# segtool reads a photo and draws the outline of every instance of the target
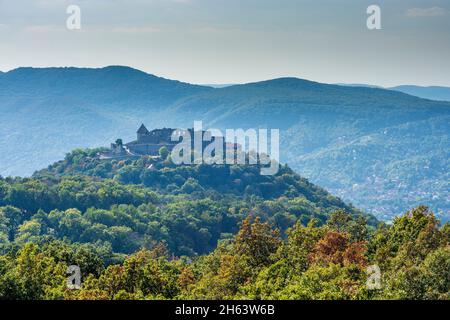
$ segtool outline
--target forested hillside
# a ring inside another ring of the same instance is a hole
[[[85,243],[110,254],[109,259],[119,259],[142,248],[152,248],[156,243],[165,242],[172,254],[191,256],[208,253],[216,247],[218,241],[229,239],[238,229],[239,223],[249,214],[254,214],[271,223],[283,232],[298,221],[305,224],[315,218],[320,224],[325,223],[329,214],[336,210],[344,210],[353,216],[367,219],[372,226],[376,226],[376,219],[366,215],[297,175],[288,166],[283,166],[276,176],[261,176],[257,166],[199,165],[187,166],[177,166],[171,163],[170,158],[165,160],[143,157],[137,160],[97,160],[96,153],[100,150],[77,150],[67,155],[65,159],[35,174],[34,178],[8,178],[0,180],[1,244],[4,251],[31,242],[43,244],[55,238],[73,243]]]
[[[446,220],[450,219],[450,200],[448,196],[450,155],[450,103],[421,99],[398,92],[376,88],[336,86],[323,84],[292,78],[286,78],[243,85],[238,85],[204,93],[182,100],[169,110],[174,124],[180,118],[191,116],[205,121],[215,127],[258,127],[281,128],[281,155],[296,171],[341,197],[375,214],[382,219],[389,220],[396,214],[421,204],[426,204],[435,209],[440,218]]]
[[[450,224],[439,228],[439,223],[425,207],[419,207],[396,219],[392,226],[382,226],[376,231],[369,231],[363,221],[356,221],[342,211],[332,214],[326,225],[318,226],[315,220],[311,220],[306,227],[298,223],[288,230],[286,238],[281,238],[278,230],[256,218],[249,216],[241,223],[239,232],[231,240],[222,242],[211,254],[192,259],[173,257],[164,242],[157,244],[150,249],[142,249],[126,257],[123,262],[106,260],[110,252],[88,245],[72,244],[53,239],[40,245],[29,243],[0,256],[0,298],[7,299],[167,299],[409,299],[450,299]],[[81,290],[68,290],[66,283],[66,267],[71,264],[78,264],[82,272]],[[367,286],[367,268],[370,264],[377,266],[380,272],[374,286]]]
[[[417,205],[426,204],[443,220],[449,220],[450,204],[448,194],[450,147],[449,133],[450,103],[427,100],[390,90],[375,88],[329,85],[293,78],[285,78],[220,88],[192,85],[160,78],[126,67],[109,67],[100,69],[54,68],[44,69],[22,68],[0,75],[0,172],[3,176],[16,175],[25,176],[62,158],[66,151],[79,147],[103,147],[120,137],[124,142],[134,139],[136,130],[143,121],[149,128],[174,127],[192,127],[194,120],[203,120],[206,127],[231,128],[248,127],[279,128],[281,136],[280,159],[302,175],[340,197],[386,220]]]
[[[450,224],[442,225],[426,207],[419,207],[394,220],[393,225],[386,225],[350,206],[296,174],[285,164],[275,176],[261,176],[258,166],[202,165],[175,165],[161,152],[161,158],[143,157],[136,160],[99,160],[97,154],[101,149],[79,150],[68,153],[64,159],[38,172],[31,178],[0,178],[0,299],[381,299],[450,299]],[[72,290],[67,287],[67,268],[70,264],[80,266],[82,280],[81,289]],[[368,265],[377,265],[381,272],[376,287],[366,286]]]

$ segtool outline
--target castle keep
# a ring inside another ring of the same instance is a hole
[[[171,135],[176,129],[165,128],[161,129],[157,129],[150,131],[142,124],[137,131],[137,140],[128,143],[124,145],[125,150],[127,150],[130,154],[135,155],[158,155],[159,151],[161,147],[166,147],[170,151],[179,142],[175,141],[171,141]]]

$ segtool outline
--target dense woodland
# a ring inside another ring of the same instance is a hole
[[[297,175],[286,165],[274,176],[260,176],[258,166],[174,166],[163,150],[160,159],[143,157],[138,160],[97,160],[96,155],[99,150],[75,150],[63,160],[37,173],[31,178],[0,178],[0,298],[9,299],[305,299],[450,299],[450,224],[442,225],[426,207],[419,207],[394,220],[393,225],[387,225],[347,204]],[[69,291],[66,282],[68,265],[79,265],[82,272],[82,289]],[[367,286],[367,266],[377,264],[381,271],[381,289],[369,290]]]
[[[287,238],[281,238],[278,230],[274,230],[268,222],[262,223],[260,219],[249,216],[241,224],[240,230],[232,240],[221,242],[213,252],[193,259],[173,257],[164,242],[157,244],[151,249],[142,249],[126,257],[121,263],[109,263],[104,259],[110,252],[88,245],[70,244],[66,241],[53,240],[40,244],[30,243],[11,249],[0,257],[0,297],[7,299],[450,299],[450,225],[439,228],[439,223],[425,207],[420,207],[396,219],[392,226],[384,226],[373,232],[368,231],[365,224],[356,223],[343,210],[332,214],[327,224],[319,227],[313,219],[305,227],[299,222],[289,229]],[[68,290],[66,284],[66,265],[75,263],[81,267],[83,280],[81,290]],[[381,288],[369,290],[366,284],[367,278],[366,267],[375,262],[381,269]]]

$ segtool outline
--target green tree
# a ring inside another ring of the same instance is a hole
[[[8,234],[8,240],[12,242],[13,241],[14,241],[16,231],[19,226],[23,221],[25,217],[22,211],[19,209],[15,207],[11,206],[3,206],[5,207],[0,207],[0,215],[1,215],[7,219],[6,222],[5,220]]]
[[[236,236],[234,243],[234,248],[237,254],[248,257],[250,265],[256,267],[260,267],[269,264],[273,259],[272,255],[276,252],[281,243],[279,239],[279,230],[273,230],[268,223],[262,223],[260,217],[256,217],[252,223],[253,218],[249,215],[242,223],[239,231]]]
[[[161,159],[166,160],[168,157],[170,152],[169,151],[167,147],[164,146],[159,149],[159,154],[161,158]]]

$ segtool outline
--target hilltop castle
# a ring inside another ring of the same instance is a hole
[[[142,124],[137,131],[137,140],[124,144],[121,139],[116,140],[116,142],[111,144],[110,150],[99,155],[100,159],[123,158],[145,156],[159,156],[159,151],[162,147],[166,147],[169,152],[180,142],[171,140],[172,134],[176,131],[182,132],[182,129],[173,129],[169,128],[157,129],[150,131]],[[237,144],[224,143],[224,150],[237,150]],[[203,150],[209,142],[202,141],[203,147],[202,145]],[[187,129],[191,135],[194,133],[194,129]],[[209,133],[205,131],[202,131],[202,136]],[[218,137],[212,137],[211,141],[212,141]]]
[[[116,140],[116,142],[111,144],[110,151],[100,154],[100,158],[106,159],[109,158],[121,158],[146,155],[155,156],[159,156],[159,151],[162,147],[166,147],[170,152],[178,142],[171,141],[171,135],[176,129],[166,128],[149,131],[143,123],[137,131],[137,140],[123,144],[121,139]]]

